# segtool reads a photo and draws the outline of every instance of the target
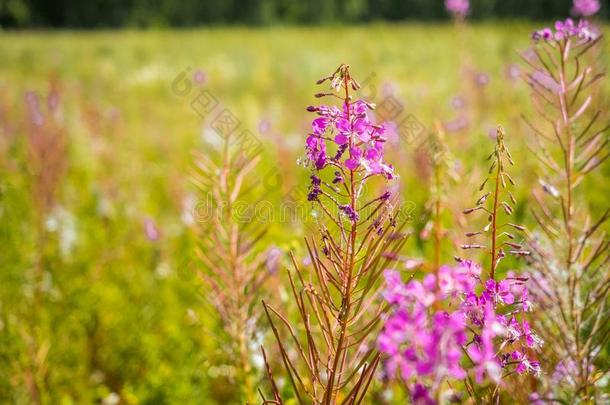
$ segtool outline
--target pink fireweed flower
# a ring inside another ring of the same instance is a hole
[[[481,267],[466,259],[455,267],[451,267],[446,265],[441,266],[438,272],[440,292],[448,296],[454,296],[457,294],[464,294],[473,293],[480,275]]]
[[[487,298],[493,302],[501,302],[505,304],[514,304],[514,297],[510,290],[510,285],[508,281],[504,280],[497,282],[493,279],[489,279],[485,284],[485,290],[484,294],[486,294]]]
[[[407,383],[412,380],[431,389],[437,389],[443,379],[463,379],[468,371],[461,366],[472,360],[474,376],[479,384],[486,378],[498,383],[504,374],[512,371],[537,375],[541,372],[539,363],[528,355],[544,343],[531,329],[529,324],[521,315],[529,306],[525,284],[526,278],[512,275],[503,280],[481,280],[481,267],[472,261],[462,260],[454,267],[441,265],[436,275],[428,274],[421,281],[413,279],[406,283],[402,281],[398,272],[389,270],[384,273],[386,284],[383,296],[394,308],[383,328],[378,343],[380,351],[387,355],[386,372],[391,377],[397,374]],[[464,361],[464,350],[471,360]],[[453,308],[449,312],[441,308]]]
[[[399,304],[408,297],[410,293],[406,286],[402,281],[400,275],[399,271],[389,270],[385,270],[384,274],[386,289],[382,293],[383,297],[388,303],[393,304]]]
[[[521,333],[521,337],[525,339],[527,346],[531,348],[535,348],[539,347],[543,344],[543,340],[531,331],[529,323],[524,319],[521,324],[522,326]]]
[[[326,145],[323,139],[318,135],[312,134],[307,138],[306,143],[306,147],[308,159],[312,162],[316,169],[319,170],[325,167],[327,163]]]
[[[528,399],[529,401],[529,405],[547,405],[548,401],[542,398],[542,397],[539,393],[535,392],[531,394],[530,394]]]
[[[437,311],[430,316],[428,312],[430,305],[434,303],[436,298],[436,279],[434,275],[427,275],[422,282],[412,280],[404,285],[397,271],[385,271],[387,288],[384,293],[384,298],[399,308],[387,321],[377,343],[381,351],[389,355],[389,359],[386,364],[386,371],[391,377],[399,371],[402,379],[408,379],[414,376],[425,376],[437,385],[446,376],[458,379],[464,378],[466,374],[460,364],[463,346],[467,339],[463,314],[459,312],[450,313],[443,311]]]
[[[495,355],[495,347],[493,343],[493,336],[488,329],[486,330],[475,345],[469,346],[468,353],[470,357],[475,364],[474,370],[477,383],[481,383],[485,377],[488,377],[495,382],[499,382],[502,374],[502,369]]]
[[[473,340],[473,344],[467,348],[470,357],[475,364],[475,374],[477,382],[482,382],[485,376],[498,383],[502,375],[502,368],[496,352],[496,347],[493,340],[498,336],[503,336],[506,330],[498,320],[495,311],[493,302],[488,301],[484,303],[481,325],[482,326],[480,334],[475,334]]]
[[[402,378],[407,379],[413,376],[425,376],[438,383],[446,376],[458,379],[465,378],[466,372],[461,368],[462,346],[466,341],[465,325],[459,312],[450,314],[442,311],[436,312],[432,317],[428,317],[424,308],[415,305],[410,311],[399,311],[388,320],[383,332],[379,337],[378,344],[381,351],[389,355],[390,359],[386,365],[388,374],[392,375],[399,371]]]
[[[518,364],[515,370],[519,374],[529,373],[537,376],[540,375],[541,371],[540,365],[538,361],[532,360],[528,358],[525,354],[515,351],[511,357],[512,360],[517,360]]]
[[[401,278],[399,272],[392,270],[386,270],[384,273],[386,288],[382,294],[387,301],[392,304],[410,305],[414,303],[418,303],[426,307],[431,305],[436,299],[434,288],[436,280],[433,275],[429,275],[421,282],[417,280],[412,280],[405,284]]]
[[[572,15],[577,16],[589,17],[595,15],[600,9],[600,4],[598,0],[574,0],[573,7],[571,11]]]
[[[428,389],[424,385],[420,384],[415,384],[410,393],[412,402],[415,405],[437,405],[436,401],[432,398]]]
[[[351,157],[350,158],[345,160],[345,165],[348,169],[353,171],[357,169],[360,165],[362,156],[362,151],[360,148],[356,147],[352,147],[351,149],[350,147],[350,153]]]
[[[568,358],[560,361],[555,367],[551,378],[551,382],[556,385],[561,384],[568,384],[575,387],[576,383],[574,376],[578,374],[578,364],[572,359]],[[587,368],[591,374],[595,370],[591,363]]]
[[[321,118],[317,118],[312,121],[312,129],[314,134],[320,136],[318,135],[322,135],[325,131],[329,123],[328,119],[324,117],[319,117]]]
[[[143,223],[144,229],[145,234],[148,240],[155,242],[159,240],[160,238],[160,232],[154,220],[150,218],[146,218]]]
[[[529,323],[524,319],[519,321],[520,313],[525,311],[522,300],[527,301],[527,290],[523,284],[525,280],[514,277],[499,281],[489,280],[485,283],[485,289],[480,296],[475,294],[468,294],[462,306],[471,327],[475,332],[473,343],[468,352],[473,351],[472,356],[476,357],[478,378],[482,378],[485,372],[493,379],[497,368],[488,362],[489,348],[483,347],[491,340],[496,348],[495,361],[499,364],[501,369],[512,367],[519,373],[527,372],[535,375],[539,374],[539,363],[522,353],[538,348],[544,343],[530,328]],[[515,354],[519,354],[518,359]]]
[[[206,74],[203,70],[199,69],[198,69],[193,72],[193,79],[197,84],[201,85],[205,83],[206,79]]]
[[[277,273],[281,263],[282,254],[283,254],[282,250],[276,247],[272,247],[267,251],[267,255],[265,259],[265,266],[267,270],[270,274],[275,274]]]
[[[532,305],[529,299],[529,294],[527,289],[524,289],[521,295],[520,302],[522,309],[524,312],[528,312],[532,310]]]
[[[515,276],[514,272],[510,271],[507,274],[506,280],[510,282],[510,286],[511,292],[515,298],[515,303],[520,305],[520,310],[524,312],[529,312],[532,308],[532,304],[529,298],[529,291],[525,284],[529,278],[529,274],[525,273],[520,277]]]
[[[497,318],[506,329],[506,342],[511,344],[515,343],[519,343],[522,348],[538,348],[542,346],[543,340],[531,331],[529,323],[525,320],[519,321],[514,317],[501,316]]]
[[[345,104],[342,109],[327,106],[309,107],[307,111],[316,112],[319,116],[312,121],[312,133],[308,136],[305,148],[309,161],[316,170],[320,170],[330,163],[342,162],[344,167],[351,171],[358,171],[362,170],[364,175],[382,175],[388,179],[392,179],[394,175],[393,167],[384,161],[384,146],[386,141],[383,125],[378,125],[372,122],[366,110],[370,108],[367,103],[361,100],[357,100],[349,105]],[[327,155],[328,141],[338,148],[334,157]]]
[[[469,12],[470,7],[469,0],[445,0],[445,7],[449,13],[456,17],[460,18],[464,18]]]
[[[420,304],[426,307],[428,307],[432,305],[436,299],[434,289],[436,282],[436,278],[432,275],[428,275],[423,279],[423,283],[416,280],[412,280],[408,283],[406,287],[410,295],[412,301]]]
[[[557,21],[555,24],[555,31],[548,27],[535,31],[532,35],[532,39],[535,41],[560,41],[575,38],[585,42],[595,40],[599,35],[591,26],[587,20],[579,20],[577,24],[570,18],[569,18],[564,21]]]

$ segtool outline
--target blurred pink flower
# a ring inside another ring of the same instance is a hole
[[[579,20],[577,24],[570,18],[563,21],[556,21],[554,28],[554,31],[548,27],[538,30],[532,33],[532,39],[535,41],[545,40],[543,41],[559,41],[573,37],[578,38],[586,42],[594,40],[599,36],[598,32],[590,25],[588,21],[583,19]]]
[[[267,252],[267,256],[265,260],[265,264],[267,271],[271,274],[275,274],[277,273],[281,263],[281,259],[283,252],[282,250],[276,247],[271,247]]]
[[[448,12],[457,17],[464,18],[469,12],[470,7],[469,0],[445,0],[445,6]]]
[[[144,228],[145,234],[148,239],[153,242],[158,241],[160,237],[160,232],[158,228],[153,219],[147,217],[144,221]]]
[[[572,15],[577,16],[589,17],[596,14],[600,9],[600,4],[598,0],[574,0],[573,7],[571,11]]]
[[[397,271],[390,270],[384,271],[386,287],[382,296],[394,309],[384,326],[378,341],[380,351],[388,356],[386,371],[391,378],[400,372],[400,377],[406,381],[412,378],[427,388],[436,389],[443,378],[463,379],[467,373],[461,366],[464,349],[474,363],[473,371],[478,382],[488,379],[498,382],[506,369],[537,375],[541,372],[539,363],[527,355],[531,350],[539,348],[543,342],[530,328],[529,323],[518,314],[526,310],[527,290],[524,284],[525,278],[512,276],[502,280],[481,280],[481,266],[469,260],[462,260],[455,266],[442,266],[437,270],[438,277],[428,273],[421,281],[413,279],[405,284]],[[451,313],[441,308],[452,308]]]
[[[206,79],[206,73],[200,69],[197,69],[193,74],[193,79],[196,83],[200,85],[205,83]]]

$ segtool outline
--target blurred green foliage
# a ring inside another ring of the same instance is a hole
[[[447,18],[443,0],[316,0],[308,1],[286,0],[119,0],[90,0],[86,1],[66,0],[55,2],[44,0],[0,0],[0,25],[12,27],[125,27],[189,26],[229,24],[263,25],[276,24],[320,24],[357,22],[415,20],[437,20]],[[544,19],[561,17],[569,14],[572,0],[514,0],[510,1],[496,0],[471,0],[472,18],[517,18]],[[607,6],[602,8],[601,15],[607,15]]]
[[[447,195],[458,210],[472,204],[486,157],[494,146],[488,134],[499,123],[504,124],[517,166],[511,174],[519,183],[517,221],[532,224],[525,205],[537,166],[527,148],[528,130],[519,115],[529,107],[527,86],[507,73],[518,61],[516,50],[526,48],[533,26],[521,24],[498,26],[486,24],[463,27],[411,25],[323,28],[219,29],[176,31],[68,33],[3,33],[0,37],[0,198],[0,403],[27,404],[37,397],[44,404],[124,403],[129,404],[235,403],[235,391],[221,367],[224,361],[214,338],[215,318],[206,308],[197,278],[187,270],[195,243],[189,213],[191,150],[211,148],[219,142],[209,123],[190,108],[193,97],[206,89],[260,139],[264,146],[260,177],[278,174],[280,180],[267,197],[276,207],[291,188],[306,183],[307,171],[296,165],[310,118],[303,108],[312,103],[316,80],[343,62],[351,63],[355,77],[367,82],[365,89],[375,101],[392,91],[408,112],[430,129],[435,119],[450,121],[467,111],[468,126],[447,135],[447,144],[456,158],[462,181],[447,184]],[[25,92],[37,93],[46,120],[51,116],[46,106],[49,93],[58,94],[59,106],[55,118],[68,140],[61,153],[67,165],[55,188],[54,203],[42,214],[34,186],[41,174],[30,156],[29,123]],[[430,199],[430,182],[414,144],[400,140],[387,156],[400,174],[400,196],[414,207],[409,257],[431,256],[430,241],[420,236],[428,218],[425,203]],[[297,224],[275,221],[264,242],[304,257],[300,241],[306,229]],[[593,213],[606,208],[609,173],[607,164],[583,186]],[[445,243],[442,260],[450,261],[464,227],[448,208],[442,218],[452,233]],[[171,84],[182,72],[203,74],[203,80],[182,97],[171,90]],[[160,231],[157,239],[146,233],[148,220]],[[466,107],[456,107],[457,97],[466,101]],[[476,85],[484,75],[490,83]],[[278,297],[285,293],[285,287],[278,287]]]

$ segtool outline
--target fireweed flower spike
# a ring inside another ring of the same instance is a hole
[[[383,187],[395,178],[394,168],[384,159],[384,126],[371,121],[370,111],[375,107],[362,100],[354,100],[352,94],[361,86],[351,75],[349,65],[341,65],[334,73],[319,80],[317,84],[329,84],[330,90],[316,94],[316,98],[339,99],[342,104],[311,106],[306,110],[316,115],[305,140],[305,165],[312,171],[307,199],[323,213],[323,221],[315,238],[306,239],[306,245],[311,261],[311,268],[302,268],[293,257],[294,271],[288,273],[291,288],[300,318],[300,325],[294,325],[276,309],[264,301],[263,306],[274,333],[291,391],[290,395],[299,403],[329,404],[366,404],[366,394],[381,358],[374,341],[387,305],[379,300],[382,270],[395,267],[400,251],[406,240],[393,214],[393,199],[388,191],[378,191],[370,197],[363,186],[377,182]],[[283,400],[271,372],[272,364],[266,364],[273,397],[264,403],[282,404]]]
[[[496,269],[500,261],[508,254],[519,256],[527,256],[529,252],[524,250],[522,246],[514,242],[515,238],[514,234],[524,228],[511,222],[510,217],[514,210],[513,206],[517,201],[510,190],[516,183],[507,171],[507,165],[515,165],[512,157],[504,141],[504,130],[499,125],[496,134],[496,143],[495,150],[487,159],[491,161],[488,172],[488,176],[482,183],[478,191],[482,193],[473,207],[464,210],[464,215],[479,212],[486,216],[487,220],[484,228],[467,234],[470,240],[468,244],[461,245],[461,249],[468,250],[474,246],[489,249],[491,265],[489,277],[493,282],[495,275]],[[472,239],[489,234],[489,246],[477,243],[472,243]],[[501,222],[503,217],[506,222]]]
[[[541,366],[531,355],[544,343],[531,329],[523,314],[526,307],[520,304],[527,300],[527,293],[522,279],[508,278],[499,282],[493,280],[481,281],[481,267],[470,261],[462,259],[455,267],[443,266],[439,269],[438,284],[435,275],[428,275],[421,281],[415,279],[404,284],[396,271],[385,271],[386,287],[384,297],[393,309],[378,340],[378,346],[387,357],[384,370],[388,378],[398,377],[413,391],[412,384],[424,386],[436,398],[443,397],[442,382],[464,380],[469,396],[477,398],[495,399],[502,379],[510,373],[539,375]],[[486,390],[484,383],[488,381],[494,384]],[[476,386],[469,376],[481,386]]]
[[[498,127],[496,147],[490,158],[491,164],[490,174],[492,191],[484,192],[470,212],[483,211],[487,213],[488,224],[482,231],[469,233],[471,237],[483,234],[489,235],[492,267],[485,277],[480,266],[469,260],[459,259],[456,266],[441,266],[435,274],[428,274],[421,280],[413,279],[405,284],[396,271],[385,271],[386,287],[383,296],[393,309],[378,339],[378,346],[387,357],[384,370],[389,378],[398,377],[408,386],[412,401],[426,392],[427,403],[438,404],[445,395],[443,382],[450,381],[453,388],[462,379],[469,396],[493,403],[499,399],[499,391],[503,378],[510,374],[540,374],[540,364],[531,356],[542,344],[542,340],[532,331],[523,313],[532,307],[525,284],[526,278],[511,275],[502,280],[495,278],[495,272],[505,250],[518,256],[527,254],[519,245],[504,240],[514,240],[514,235],[499,230],[510,228],[513,233],[523,230],[522,226],[509,222],[499,224],[500,212],[504,216],[509,215],[515,202],[507,187],[514,182],[503,166],[513,161],[504,141],[504,131]],[[485,189],[486,180],[480,189]],[[510,202],[504,201],[505,196]]]
[[[431,235],[433,240],[434,248],[434,259],[432,263],[434,269],[438,269],[441,264],[441,255],[443,248],[443,243],[449,234],[449,232],[443,224],[443,211],[447,210],[452,208],[447,197],[451,183],[458,181],[460,177],[456,167],[456,160],[447,146],[445,132],[441,123],[437,121],[435,124],[435,130],[429,134],[426,146],[426,150],[431,163],[432,174],[430,188],[430,199],[426,204],[425,208],[430,214],[431,218],[426,224],[420,234],[422,239],[426,239]]]
[[[21,334],[22,338],[31,344],[26,360],[31,366],[32,374],[37,376],[31,384],[32,402],[36,402],[40,391],[44,393],[46,385],[40,383],[48,378],[48,362],[40,360],[41,356],[36,348],[46,344],[39,339],[43,337],[37,327],[48,314],[44,311],[50,290],[44,287],[47,277],[56,278],[53,266],[45,266],[48,251],[47,246],[53,239],[48,237],[49,230],[44,223],[62,208],[59,190],[66,177],[69,134],[63,114],[63,104],[60,100],[61,95],[57,83],[51,82],[45,104],[34,91],[26,91],[25,98],[26,123],[24,127],[24,141],[27,145],[27,163],[29,195],[36,209],[33,213],[33,236],[37,242],[37,249],[32,258],[32,294],[28,294],[27,309],[27,318],[31,320],[24,324]]]
[[[511,191],[512,187],[517,185],[506,169],[514,164],[513,158],[504,140],[505,134],[502,127],[498,126],[496,134],[496,143],[494,151],[487,159],[491,161],[488,172],[488,176],[479,187],[481,194],[475,203],[475,207],[464,210],[466,214],[482,212],[486,219],[486,225],[479,231],[465,234],[469,239],[478,238],[488,240],[481,242],[489,254],[490,268],[487,280],[479,279],[482,291],[479,295],[470,293],[465,302],[464,309],[473,329],[480,327],[480,333],[475,333],[471,350],[471,358],[477,366],[477,382],[481,381],[482,372],[487,370],[488,376],[497,384],[491,395],[492,400],[499,396],[497,388],[503,375],[509,374],[513,370],[520,374],[526,372],[536,375],[540,373],[539,363],[530,357],[531,352],[542,345],[542,340],[530,330],[528,322],[524,319],[523,312],[529,310],[531,306],[525,284],[528,278],[511,276],[499,281],[496,272],[501,261],[508,254],[518,257],[530,256],[530,252],[524,249],[522,245],[516,242],[519,234],[525,231],[525,227],[514,223],[511,219],[517,201]],[[500,368],[491,367],[487,356],[493,343],[495,358]],[[462,249],[469,249],[469,245],[462,245]]]
[[[599,36],[595,28],[591,26],[587,20],[580,20],[576,24],[570,17],[564,21],[556,21],[554,28],[543,28],[532,33],[532,39],[535,41],[544,41],[554,43],[558,43],[573,39],[577,40],[577,44],[584,42],[588,42],[596,40]]]
[[[200,201],[205,203],[201,211],[202,217],[198,218],[196,231],[198,239],[193,262],[194,272],[202,280],[201,296],[215,309],[218,321],[222,326],[222,334],[216,336],[230,364],[236,370],[235,379],[240,388],[240,401],[252,403],[257,399],[255,383],[259,378],[261,371],[252,366],[253,358],[258,355],[256,345],[252,343],[262,339],[265,332],[260,321],[262,311],[257,304],[266,294],[265,285],[274,274],[272,267],[282,253],[276,248],[264,249],[260,241],[268,228],[259,222],[256,231],[251,231],[250,223],[237,219],[233,208],[249,196],[262,191],[254,186],[255,182],[251,176],[261,156],[248,156],[231,136],[227,136],[217,154],[207,148],[206,153],[197,150],[194,154],[194,168],[192,172],[192,180],[198,192]]]
[[[600,365],[598,359],[600,353],[610,340],[610,324],[607,320],[610,295],[610,241],[602,230],[610,217],[610,210],[606,209],[596,218],[587,212],[587,206],[578,188],[595,169],[599,168],[610,155],[608,148],[608,112],[602,109],[606,105],[600,95],[600,82],[604,75],[598,67],[600,37],[586,21],[575,22],[567,20],[556,24],[556,30],[547,38],[541,40],[535,32],[533,47],[521,55],[527,67],[524,77],[531,88],[531,99],[537,113],[535,117],[525,117],[525,122],[531,128],[532,148],[539,163],[539,186],[533,189],[534,205],[532,214],[538,226],[536,233],[527,234],[528,248],[531,252],[531,279],[535,286],[530,292],[541,309],[541,316],[533,318],[534,324],[552,349],[546,354],[552,371],[554,365],[572,365],[571,384],[560,387],[548,380],[540,390],[555,402],[576,403],[603,403],[607,384],[600,383],[608,376],[608,368]]]

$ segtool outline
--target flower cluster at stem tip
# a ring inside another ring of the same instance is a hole
[[[532,35],[532,39],[535,41],[545,40],[543,41],[560,41],[571,38],[577,38],[583,41],[587,42],[595,40],[599,35],[592,27],[590,23],[586,20],[580,20],[576,24],[570,17],[564,21],[558,21],[555,23],[554,30],[548,27],[535,31]]]
[[[529,373],[535,375],[540,374],[540,364],[530,355],[544,343],[531,329],[529,323],[520,315],[531,309],[524,278],[509,276],[499,282],[493,279],[481,280],[481,267],[469,260],[462,260],[454,267],[442,265],[436,274],[427,274],[422,281],[413,279],[406,283],[402,281],[398,272],[393,270],[386,270],[384,299],[394,307],[378,340],[379,350],[386,355],[385,372],[390,379],[397,374],[406,382],[414,378],[417,385],[411,390],[422,396],[422,389],[437,390],[444,378],[463,379],[467,376],[466,366],[471,366],[478,384],[488,379],[500,384],[502,377],[514,371],[518,374]]]
[[[310,111],[316,112],[319,116],[312,121],[312,132],[306,140],[306,151],[309,160],[318,171],[329,165],[342,162],[342,166],[351,171],[358,171],[362,170],[368,174],[382,174],[389,179],[394,178],[394,171],[392,167],[384,162],[384,144],[386,140],[384,136],[384,126],[373,124],[366,111],[373,107],[364,101],[359,100],[351,104],[344,103],[342,110],[335,106],[327,106],[309,107]],[[338,148],[333,157],[327,154],[327,142],[333,142]]]
[[[336,199],[339,187],[343,186],[348,190],[348,194],[359,196],[365,182],[378,175],[388,181],[395,178],[394,168],[385,161],[385,128],[383,124],[377,124],[371,119],[375,105],[362,100],[352,100],[349,89],[357,90],[360,86],[350,75],[348,65],[341,65],[334,74],[318,81],[318,85],[329,79],[331,88],[335,92],[319,93],[315,97],[333,96],[342,100],[342,106],[326,105],[310,106],[306,109],[318,116],[311,121],[311,130],[308,134],[305,144],[306,159],[305,164],[313,170],[308,196],[308,201],[320,201],[320,196],[326,195],[336,204],[339,211],[353,223],[359,221],[359,214],[353,201],[349,204],[343,204]],[[322,179],[321,171],[334,170],[334,177],[326,181]],[[375,200],[386,201],[390,197],[385,193]],[[335,197],[328,196],[327,191],[331,192]]]

